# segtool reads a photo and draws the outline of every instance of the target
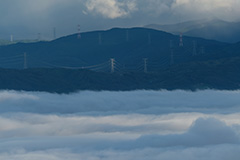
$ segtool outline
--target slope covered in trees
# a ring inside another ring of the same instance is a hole
[[[81,39],[78,39],[76,34],[65,37],[49,42],[25,43],[21,43],[0,47],[0,68],[9,68],[22,69],[27,62],[27,68],[78,68],[92,66],[107,63],[110,58],[114,58],[119,64],[119,69],[132,70],[137,70],[138,66],[142,64],[144,58],[148,58],[149,69],[154,70],[169,67],[172,63],[179,64],[194,61],[198,61],[221,58],[238,55],[239,47],[236,51],[236,47],[230,44],[198,38],[190,37],[183,37],[184,47],[179,47],[179,36],[160,31],[142,28],[122,29],[116,28],[105,31],[99,31],[83,33],[81,35]],[[27,57],[24,57],[24,53],[26,53]]]
[[[234,90],[240,88],[240,58],[232,58],[228,59],[200,62],[194,62],[173,66],[167,69],[163,69],[156,72],[151,72],[147,73],[141,72],[123,72],[113,73],[95,72],[87,70],[57,69],[51,69],[47,68],[43,69],[28,69],[24,70],[6,69],[0,69],[0,89],[35,91],[42,91],[64,93],[75,92],[81,90],[109,90],[120,91],[142,89],[155,90],[166,89],[170,90],[179,89],[193,90],[202,89],[225,89]]]
[[[49,42],[21,43],[0,47],[0,89],[36,91],[42,91],[62,93],[67,93],[82,90],[124,90],[147,89],[159,90],[160,89],[186,89],[191,90],[211,88],[218,89],[240,89],[240,43],[231,44],[199,38],[191,37],[183,37],[183,47],[179,46],[179,36],[173,35],[165,32],[142,28],[122,29],[116,28],[111,30],[90,32],[81,34],[81,39],[78,39],[76,34],[65,37]],[[108,59],[115,58],[111,63]],[[114,69],[114,73],[110,73]]]

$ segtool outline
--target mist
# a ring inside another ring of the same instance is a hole
[[[87,115],[90,114],[104,115],[109,114],[120,114],[118,113],[127,114],[131,113],[156,114],[162,114],[187,112],[216,113],[232,113],[233,111],[238,112],[240,101],[239,97],[240,95],[240,91],[219,91],[209,90],[194,92],[177,90],[173,92],[163,90],[161,91],[139,91],[119,92],[101,91],[103,92],[86,91],[70,94],[53,94],[41,92],[28,92],[4,91],[0,92],[0,100],[1,106],[0,111],[1,113],[8,112],[21,112],[44,113],[60,113],[64,114],[69,113],[75,113]]]
[[[183,91],[145,91],[116,92],[104,91],[99,92],[87,91],[83,91],[71,94],[56,94],[40,92],[36,92],[0,91],[0,159],[20,159],[51,159],[58,160],[69,159],[73,160],[78,159],[138,159],[142,160],[149,159],[161,159],[172,160],[178,158],[199,160],[204,159],[219,160],[229,159],[234,160],[239,158],[240,140],[240,122],[239,118],[240,114],[239,109],[240,101],[239,99],[240,91],[219,91],[209,90],[193,92]]]

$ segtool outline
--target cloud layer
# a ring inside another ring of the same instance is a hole
[[[0,112],[21,112],[44,113],[76,113],[84,115],[94,114],[99,115],[135,113],[142,114],[164,114],[173,113],[190,112],[213,113],[232,113],[233,111],[238,112],[240,104],[240,91],[211,91],[213,90],[199,91],[194,93],[186,91],[181,91],[181,90],[172,92],[162,90],[164,91],[142,91],[120,92],[112,92],[106,91],[100,92],[86,91],[68,95],[62,95],[46,93],[41,93],[6,91],[0,92],[0,101],[1,105]]]
[[[228,126],[224,123],[216,119],[210,118],[204,119],[200,118],[194,122],[192,126],[185,132],[181,134],[166,134],[168,135],[153,134],[143,135],[138,138],[135,138],[128,135],[123,136],[115,134],[109,134],[105,133],[75,135],[69,136],[33,136],[1,139],[0,148],[0,159],[10,159],[14,158],[19,159],[29,159],[30,157],[38,160],[42,158],[62,160],[67,158],[74,159],[79,159],[83,158],[88,159],[132,159],[138,159],[142,160],[149,159],[165,159],[170,160],[175,158],[188,159],[194,159],[198,160],[205,159],[213,160],[236,159],[240,156],[239,152],[240,146],[239,139],[240,137],[238,132],[230,126]],[[20,133],[17,129],[14,133]]]
[[[85,91],[73,94],[66,95],[62,95],[39,92],[0,91],[0,159],[10,159],[29,160],[33,158],[37,160],[44,159],[63,160],[68,159],[74,160],[81,159],[95,159],[100,160],[116,159],[135,160],[160,159],[173,160],[177,158],[183,159],[206,160],[223,160],[227,159],[238,160],[239,156],[240,142],[240,126],[239,113],[240,102],[239,97],[240,91],[214,91],[210,90],[194,92],[180,91],[147,91],[113,92],[105,91],[99,92]]]

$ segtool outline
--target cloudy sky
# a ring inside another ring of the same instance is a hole
[[[77,25],[81,24],[81,31],[88,31],[100,29],[106,29],[114,27],[124,27],[143,26],[152,23],[158,23],[162,24],[169,23],[176,23],[188,20],[207,18],[218,18],[229,21],[240,21],[239,15],[240,1],[238,0],[167,0],[33,0],[9,0],[5,1],[0,1],[0,39],[4,39],[9,38],[11,34],[17,39],[28,38],[37,38],[39,32],[42,39],[49,39],[53,38],[53,28],[56,28],[57,37],[70,34],[77,32]]]
[[[65,95],[52,94],[41,92],[30,92],[0,91],[0,159],[37,160],[47,159],[50,160],[77,160],[81,159],[94,160],[157,160],[161,159],[168,160],[184,159],[199,160],[239,160],[240,154],[240,109],[240,91],[217,91],[209,90],[193,92],[183,91],[166,91],[146,91],[114,92],[104,91],[100,92],[84,91],[77,93]]]

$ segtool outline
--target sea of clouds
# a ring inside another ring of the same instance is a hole
[[[219,91],[209,90],[193,92],[177,90],[178,91],[140,91],[118,92],[103,91],[99,92],[87,91],[83,91],[71,94],[55,94],[40,92],[34,92],[0,91],[0,160],[11,160],[15,159],[22,160],[40,160],[44,159],[53,160],[79,160],[83,159],[92,160],[157,160],[161,159],[168,160],[184,159],[199,160],[238,160],[240,156],[240,91]]]

